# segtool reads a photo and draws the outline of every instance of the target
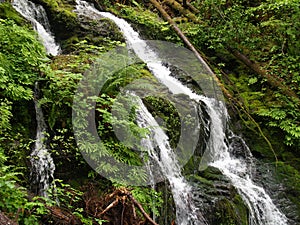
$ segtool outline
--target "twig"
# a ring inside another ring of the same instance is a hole
[[[136,205],[143,215],[151,224],[156,225],[160,225],[158,224],[154,221],[152,219],[145,211],[141,205],[141,204],[137,202],[133,196],[132,196],[130,192],[128,192],[127,195],[130,200]]]
[[[115,206],[119,203],[119,199],[118,198],[116,199],[108,206],[99,214],[102,215]]]

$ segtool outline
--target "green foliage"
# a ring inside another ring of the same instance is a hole
[[[269,118],[267,124],[271,127],[275,127],[279,128],[285,132],[284,142],[288,145],[293,146],[294,146],[296,150],[300,145],[299,139],[300,137],[300,129],[299,122],[300,114],[298,109],[294,108],[294,104],[284,104],[286,105],[270,106],[270,108],[260,108],[257,113],[261,116]]]
[[[53,71],[48,66],[44,69],[47,69],[46,75],[44,79],[46,81],[46,85],[42,88],[43,92],[43,97],[40,101],[40,103],[47,112],[48,122],[51,128],[53,128],[57,122],[68,124],[70,125],[71,121],[68,115],[69,115],[72,105],[73,97],[75,89],[76,91],[78,81],[83,77],[80,73],[75,73],[61,70],[57,70]]]
[[[13,219],[18,219],[19,222],[27,225],[32,224],[37,225],[39,217],[48,213],[44,205],[36,199],[29,201],[27,197],[26,189],[18,185],[19,177],[23,173],[17,172],[16,168],[9,166],[5,166],[4,164],[8,158],[4,155],[2,147],[0,149],[0,206],[0,210],[13,217]]]
[[[180,39],[176,36],[173,30],[172,30],[167,22],[165,22],[158,17],[156,13],[154,13],[147,9],[139,7],[129,7],[125,5],[117,5],[117,9],[111,9],[114,13],[131,22],[137,27],[138,31],[147,38],[144,39],[163,40],[175,42],[179,42]]]
[[[32,99],[32,89],[34,81],[36,81],[39,74],[39,67],[45,57],[45,52],[41,44],[36,39],[36,34],[23,27],[17,26],[14,22],[6,20],[0,20],[0,42],[2,43],[0,49],[0,74],[1,72],[0,86],[1,94],[11,100]]]
[[[155,216],[160,216],[160,210],[163,205],[163,197],[161,192],[158,192],[152,189],[153,188],[139,187],[135,187],[131,192],[133,196],[138,202],[142,204],[143,207],[149,215],[151,211]]]
[[[232,60],[232,56],[228,54],[227,48],[230,47],[236,49],[258,64],[270,77],[276,79],[288,89],[294,91],[299,99],[300,61],[299,55],[300,43],[299,31],[300,27],[300,15],[299,4],[297,0],[291,0],[287,1],[281,0],[275,1],[271,0],[263,1],[243,1],[235,0],[230,2],[221,0],[194,1],[193,3],[200,11],[198,15],[199,19],[204,22],[201,24],[187,23],[179,24],[179,26],[186,34],[197,48],[205,51],[210,55],[214,55],[210,59],[217,65],[222,65],[224,71],[231,71],[230,78],[232,82],[227,84],[227,88],[233,90],[244,104],[249,113],[255,116],[257,120],[277,131],[277,136],[284,135],[284,143],[292,147],[290,150],[295,150],[299,149],[299,123],[300,119],[299,106],[292,98],[282,94],[280,89],[276,90],[267,83],[267,80],[240,66]]]
[[[45,200],[47,205],[55,205],[66,210],[71,213],[75,216],[85,225],[93,225],[94,218],[91,217],[84,212],[83,196],[83,192],[71,187],[70,185],[63,182],[62,180],[56,179],[53,183],[55,184],[52,189],[49,190],[48,195],[49,193],[49,198]],[[99,220],[97,224],[102,224],[103,220]]]
[[[20,16],[18,12],[12,7],[12,4],[5,2],[0,4],[0,19],[7,19],[15,21],[15,23],[19,25],[23,25],[27,23],[24,18]]]
[[[24,26],[20,26],[11,20],[6,20],[0,19],[0,96],[1,101],[0,106],[0,135],[1,133],[0,144],[0,210],[4,212],[12,218],[17,220],[22,224],[37,224],[40,216],[48,213],[43,204],[36,199],[28,201],[26,189],[22,186],[26,181],[25,177],[26,168],[20,168],[20,166],[26,165],[26,157],[31,149],[30,148],[31,141],[28,137],[30,132],[28,127],[26,127],[28,118],[28,101],[34,97],[32,91],[35,82],[40,75],[40,67],[46,57],[44,49],[37,39],[37,35],[31,30]],[[19,24],[24,23],[11,8],[6,4],[0,4],[1,13],[1,18],[12,18]],[[16,118],[19,116],[23,118]]]
[[[1,99],[0,106],[0,113],[1,117],[0,118],[0,135],[3,135],[4,132],[6,132],[11,129],[11,127],[10,120],[12,116],[12,111],[11,113],[12,108],[11,106],[11,102],[9,102],[6,98],[2,100]],[[0,140],[1,142],[1,137]]]

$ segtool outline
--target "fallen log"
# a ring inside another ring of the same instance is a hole
[[[278,88],[280,89],[282,93],[292,98],[293,100],[294,101],[299,104],[300,102],[300,100],[297,94],[291,90],[285,85],[283,84],[283,80],[273,75],[271,75],[265,70],[261,69],[259,65],[257,63],[253,62],[246,56],[240,52],[235,49],[231,48],[232,47],[227,46],[227,50],[239,60],[247,66],[252,70],[261,76],[267,79],[268,83],[273,87]]]
[[[75,216],[71,213],[56,206],[46,206],[46,207],[49,211],[50,212],[49,216],[58,224],[67,225],[81,225],[83,224],[80,219]]]
[[[200,11],[195,7],[187,1],[185,0],[178,0],[178,2],[182,3],[185,8],[187,6],[193,13],[198,14]]]
[[[201,23],[201,22],[190,10],[185,8],[179,3],[175,0],[165,0],[164,3],[168,4],[170,6],[174,9],[178,11],[184,16],[192,21],[196,23]]]
[[[156,0],[150,0],[150,1],[159,11],[164,18],[166,20],[167,20],[170,25],[177,34],[181,39],[194,54],[201,64],[202,64],[209,74],[211,74],[213,78],[217,84],[221,89],[226,96],[227,98],[232,99],[232,95],[229,92],[224,86],[219,79],[211,69],[196,49],[188,39],[183,33],[177,26],[176,24],[169,15],[163,8]]]
[[[273,87],[279,89],[282,93],[291,98],[293,102],[300,106],[300,99],[298,95],[293,91],[286,86],[281,79],[273,75],[271,75],[265,70],[261,69],[259,65],[253,62],[245,55],[229,46],[225,48],[236,58],[241,62],[252,70],[259,75],[267,79],[267,82]],[[202,58],[199,53],[190,42],[172,19],[159,3],[157,0],[149,0],[159,11],[164,18],[164,19],[168,21],[171,26],[177,34],[195,55],[203,65],[207,67],[206,63]],[[176,10],[180,11],[185,16],[185,9],[178,3],[174,0],[165,0],[166,3],[173,6]],[[232,98],[231,94],[225,89],[223,85],[216,76],[212,73],[216,82],[223,92],[228,98]],[[193,13],[190,19],[196,23],[199,21]],[[210,69],[207,71],[211,71]]]
[[[159,11],[164,18],[166,20],[167,20],[170,25],[181,39],[195,55],[199,61],[212,76],[213,77],[217,84],[221,89],[223,93],[227,98],[230,102],[234,103],[240,107],[254,124],[258,129],[259,132],[265,140],[270,148],[270,149],[274,155],[276,161],[277,163],[277,157],[275,152],[270,142],[264,134],[259,125],[253,118],[249,113],[243,106],[244,105],[237,100],[236,100],[224,86],[219,79],[204,60],[197,50],[183,33],[176,25],[174,21],[172,19],[159,3],[155,0],[150,0],[150,1]],[[294,97],[296,97],[294,94],[290,94]],[[244,58],[245,62],[247,62],[246,58]],[[237,50],[233,52],[237,53]],[[257,69],[257,65],[255,68]]]

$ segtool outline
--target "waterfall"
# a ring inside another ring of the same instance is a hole
[[[254,225],[282,225],[289,224],[286,216],[280,212],[264,189],[254,183],[251,176],[252,168],[254,167],[252,154],[244,142],[245,159],[235,155],[236,147],[236,140],[242,141],[242,139],[232,133],[226,125],[228,116],[225,105],[219,100],[196,94],[170,75],[170,70],[162,62],[154,51],[140,37],[126,21],[115,16],[107,12],[99,12],[92,6],[86,2],[80,0],[76,0],[77,5],[76,8],[77,12],[87,15],[104,17],[113,20],[123,33],[127,43],[128,48],[132,50],[140,59],[146,63],[149,69],[159,82],[163,84],[174,94],[183,94],[197,102],[203,102],[206,106],[210,119],[210,135],[205,153],[203,157],[204,162],[219,169],[224,175],[228,177],[241,196],[248,207],[250,212],[249,224]],[[169,181],[175,201],[177,213],[177,225],[194,224],[201,224],[205,223],[200,219],[197,223],[194,216],[199,213],[193,205],[189,198],[190,189],[189,185],[182,176],[180,167],[176,163],[176,159],[168,143],[168,138],[158,126],[156,122],[140,102],[140,110],[138,113],[139,124],[143,127],[151,127],[152,137],[155,141],[150,141],[151,137],[145,138],[144,143],[150,154],[157,162],[160,168]],[[154,143],[159,146],[160,152],[160,157],[154,150]],[[205,168],[204,163],[199,166],[199,170]],[[227,133],[231,134],[228,138]]]
[[[34,103],[36,115],[37,128],[36,135],[36,139],[34,149],[31,154],[30,161],[32,165],[31,176],[34,181],[34,184],[37,184],[39,193],[38,194],[42,196],[47,197],[47,191],[50,187],[51,182],[54,178],[54,174],[55,166],[52,158],[49,152],[45,143],[46,139],[45,133],[46,131],[46,126],[42,110],[40,106],[38,101],[39,95],[38,83],[36,81],[35,88],[34,99]]]
[[[32,23],[34,30],[38,33],[40,40],[43,44],[45,48],[47,53],[52,55],[55,56],[59,53],[60,49],[59,45],[56,44],[55,39],[52,33],[51,34],[50,26],[46,13],[43,7],[40,5],[35,4],[27,0],[14,0],[12,4],[15,9],[24,17]]]
[[[38,190],[38,194],[41,196],[47,197],[47,191],[50,187],[50,185],[54,178],[54,174],[55,166],[52,158],[49,152],[45,143],[46,139],[45,134],[46,130],[46,126],[42,110],[38,103],[39,95],[39,90],[37,81],[35,85],[34,98],[34,103],[36,115],[37,128],[36,133],[36,139],[35,143],[34,148],[30,156],[30,161],[32,166],[31,171],[31,176],[33,180],[34,185],[36,185]],[[29,1],[25,0],[14,0],[12,4],[15,9],[24,17],[32,23],[33,27],[37,32],[41,41],[45,48],[47,53],[54,56],[58,54],[60,49],[59,45],[56,44],[54,37],[51,32],[49,22],[46,13],[44,9],[41,5],[37,5]]]
[[[197,225],[206,224],[204,219],[199,211],[193,203],[191,196],[191,188],[181,173],[181,169],[179,165],[178,161],[174,152],[171,148],[169,143],[169,139],[157,122],[150,113],[144,105],[140,98],[135,98],[138,106],[137,117],[137,122],[139,126],[143,128],[147,128],[150,132],[148,136],[142,140],[142,144],[146,149],[151,159],[153,160],[158,164],[161,171],[169,182],[173,196],[176,208],[176,212],[177,224],[182,225]]]

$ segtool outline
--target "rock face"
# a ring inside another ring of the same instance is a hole
[[[40,0],[33,0],[34,3],[40,4],[44,7],[48,16],[51,26],[56,37],[57,41],[61,43],[62,51],[64,53],[69,53],[74,50],[73,46],[77,43],[84,40],[89,44],[97,46],[101,46],[108,39],[115,41],[124,41],[123,37],[114,23],[107,19],[95,19],[88,15],[83,15],[75,13],[76,3],[74,0],[64,1],[64,3],[58,3],[54,1]],[[97,4],[99,9],[99,4]]]
[[[76,18],[78,18],[79,24],[79,32],[78,36],[81,38],[85,38],[90,41],[94,44],[97,45],[101,45],[101,40],[105,38],[108,38],[112,40],[119,41],[124,41],[123,35],[121,34],[115,24],[110,20],[105,18],[99,19],[92,19],[89,17],[84,15],[80,15]]]

